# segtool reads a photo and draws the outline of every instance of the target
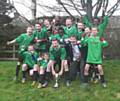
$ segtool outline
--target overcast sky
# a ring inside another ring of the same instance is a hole
[[[31,19],[32,15],[31,17],[31,9],[30,11],[31,5],[31,0],[13,0],[14,4],[14,5],[17,9],[21,15],[25,16],[26,18]],[[50,11],[44,8],[42,8],[39,6],[37,6],[37,17],[45,15],[47,16],[51,16],[52,14],[55,15],[60,15],[58,14],[63,15],[68,15],[66,13],[52,12],[52,13],[51,15]],[[51,5],[49,6],[53,5],[57,5],[56,0],[38,0],[38,4],[39,3],[43,5],[45,4],[46,5]],[[111,3],[110,3],[109,7],[113,5],[114,5],[116,0],[110,0]],[[118,14],[120,15],[120,10],[118,11],[113,15],[117,15],[115,14],[119,15]],[[72,12],[71,10],[72,14],[77,15],[77,12],[73,11]]]

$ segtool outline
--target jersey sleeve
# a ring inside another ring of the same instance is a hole
[[[47,62],[45,62],[45,60],[41,63],[41,67],[42,65],[45,69],[47,66]]]
[[[24,59],[25,59],[25,58],[28,53],[28,52],[23,49],[22,48],[20,52],[19,52]]]
[[[98,26],[99,32],[98,36],[101,36],[99,37],[103,36],[103,34],[107,26],[109,21],[109,17],[107,16],[106,16],[103,18],[103,22]]]
[[[108,42],[104,40],[104,41],[101,42],[102,46],[103,47],[107,47],[108,46]]]
[[[81,45],[88,44],[89,37],[85,37],[84,39],[82,36],[81,40],[81,44],[83,44]]]
[[[49,52],[50,60],[54,60],[55,58],[52,52],[52,49],[51,46]]]
[[[77,35],[77,28],[74,24],[74,33],[73,34]]]
[[[83,22],[87,28],[88,27],[91,28],[92,26],[92,24],[89,20],[88,16],[86,14],[83,18]]]
[[[65,60],[66,56],[66,52],[65,48],[61,48],[61,60]]]
[[[23,37],[23,34],[19,36],[15,39],[17,43],[20,43],[23,39],[24,35]]]

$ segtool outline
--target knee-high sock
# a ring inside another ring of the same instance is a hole
[[[46,80],[49,81],[50,81],[50,72],[46,72],[45,77]]]
[[[19,76],[20,66],[21,65],[17,65],[16,68],[16,74],[15,74],[17,78]]]
[[[89,76],[88,75],[84,75],[84,83],[88,83],[88,78]]]
[[[65,71],[65,78],[66,82],[68,80],[70,80],[69,73],[69,71]]]
[[[44,84],[45,80],[45,75],[44,74],[40,74],[40,77],[39,82],[42,84]]]
[[[23,73],[22,77],[25,78],[26,78],[26,71],[22,71],[22,75]]]
[[[100,75],[101,83],[104,83],[105,81],[104,75]]]
[[[98,74],[99,74],[98,68],[96,68],[94,69],[95,73],[95,78],[99,79],[97,78],[99,78]]]
[[[33,73],[33,77],[34,81],[37,81],[38,79],[38,71],[34,71]]]

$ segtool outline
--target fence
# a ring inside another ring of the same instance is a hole
[[[17,47],[18,49],[17,45],[13,44],[13,45],[8,47],[7,45],[7,47],[5,46],[1,48],[0,53],[0,60],[17,60]]]

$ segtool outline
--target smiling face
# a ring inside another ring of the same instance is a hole
[[[50,25],[50,23],[48,19],[45,19],[44,21],[44,25],[48,28]]]
[[[85,28],[85,33],[88,34],[91,32],[90,28],[88,27]]]
[[[41,31],[41,27],[42,28],[40,24],[36,24],[35,26],[38,31]]]
[[[26,31],[28,35],[31,35],[33,32],[33,28],[32,27],[28,27]]]
[[[59,47],[58,46],[58,40],[52,40],[52,46],[55,48]]]
[[[80,21],[77,25],[78,29],[84,29],[84,27],[83,23],[80,23]]]
[[[72,20],[70,19],[66,19],[66,25],[67,27],[71,27],[72,25]]]
[[[75,36],[71,36],[70,38],[70,42],[73,44],[76,44],[77,42],[76,37]]]
[[[96,27],[93,27],[91,31],[91,33],[95,36],[97,36],[98,30]]]

